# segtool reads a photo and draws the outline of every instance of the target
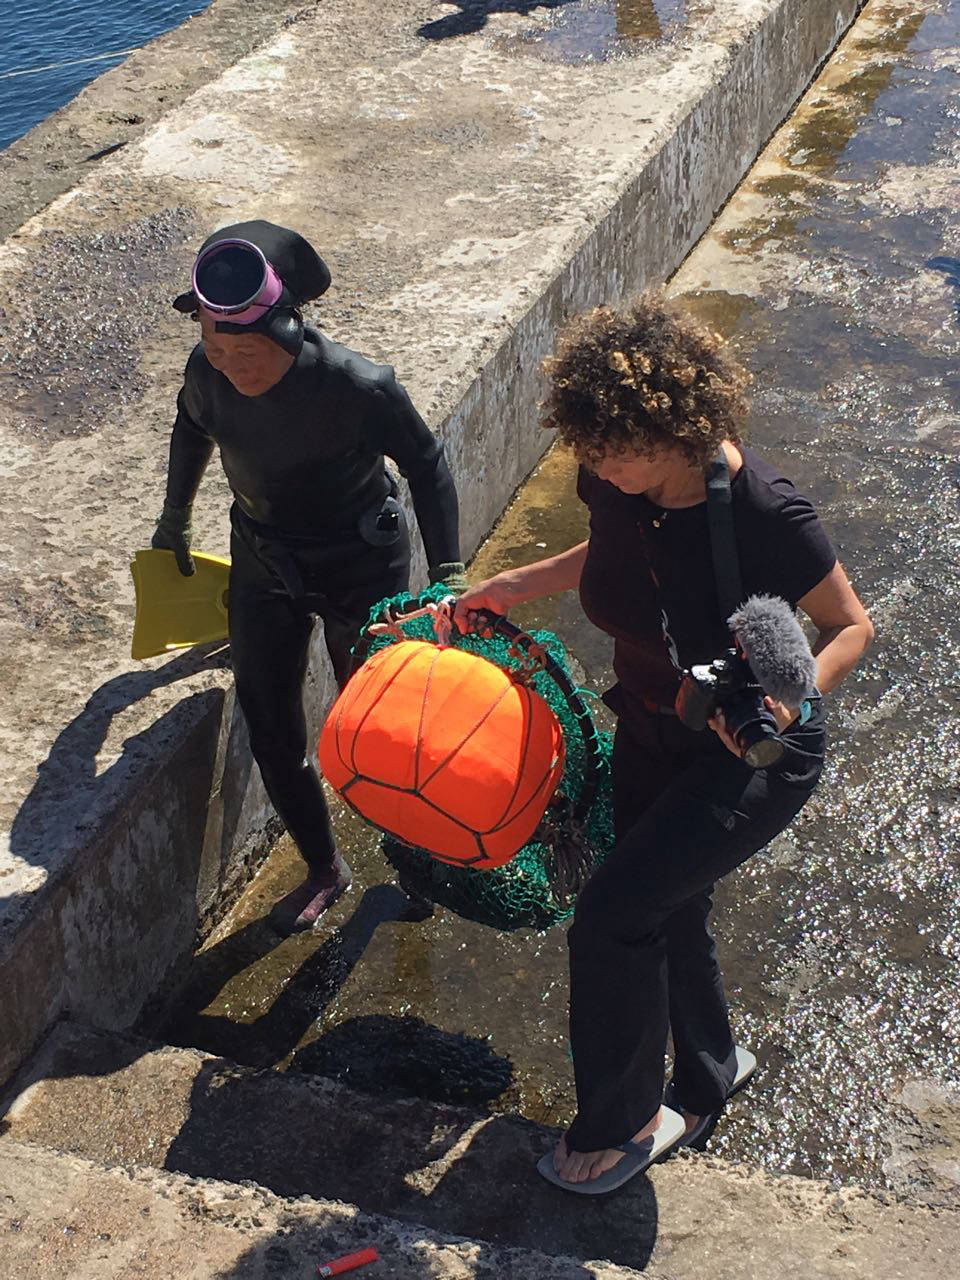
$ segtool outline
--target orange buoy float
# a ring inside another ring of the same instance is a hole
[[[363,818],[406,844],[428,850],[441,861],[482,871],[502,866],[531,839],[562,776],[566,756],[562,725],[548,703],[536,692],[488,660],[462,650],[406,640],[377,651],[351,679],[331,709],[317,748],[322,772],[328,781]]]

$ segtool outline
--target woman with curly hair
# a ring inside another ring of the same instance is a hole
[[[707,733],[691,731],[673,709],[683,668],[709,662],[732,645],[712,558],[705,469],[725,465],[743,595],[774,595],[803,610],[814,623],[818,694],[830,692],[854,666],[872,640],[873,626],[852,588],[813,507],[779,471],[742,445],[748,375],[728,353],[722,340],[653,294],[628,310],[598,309],[571,322],[547,366],[546,424],[580,461],[577,492],[590,511],[590,538],[558,556],[502,573],[470,589],[456,604],[457,623],[468,630],[479,608],[505,614],[522,601],[577,588],[586,617],[613,638],[616,684],[604,697],[618,718],[613,757],[616,847],[582,890],[568,938],[571,970],[570,1033],[578,1102],[577,1116],[554,1152],[537,1166],[547,1179],[573,1192],[599,1194],[616,1188],[679,1142],[702,1143],[730,1095],[753,1071],[756,1059],[733,1041],[709,915],[715,882],[770,842],[800,811],[821,776],[825,739],[820,696],[799,708],[765,698],[786,748],[779,764],[751,769],[718,709]],[[672,1080],[664,1095],[664,1060],[669,1031],[675,1048]]]

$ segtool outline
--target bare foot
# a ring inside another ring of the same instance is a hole
[[[624,1156],[623,1152],[613,1149],[584,1153],[568,1151],[565,1138],[561,1138],[554,1152],[554,1167],[558,1175],[566,1181],[576,1183],[594,1179],[615,1166]],[[659,1109],[652,1120],[633,1137],[632,1141],[638,1142],[652,1135],[661,1124],[662,1114]]]
[[[685,1126],[684,1136],[680,1139],[681,1144],[701,1123],[705,1117],[691,1112],[682,1107],[671,1082],[665,1093],[664,1100],[666,1105],[682,1116]]]
[[[681,1113],[685,1123],[685,1137],[688,1135],[700,1124],[702,1117],[682,1109]]]

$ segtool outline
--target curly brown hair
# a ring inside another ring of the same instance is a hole
[[[751,375],[725,351],[725,341],[687,314],[670,307],[659,292],[650,292],[622,312],[602,306],[572,320],[561,333],[555,354],[543,362],[551,384],[544,402],[544,427],[557,429],[561,441],[573,449],[580,461],[593,464],[608,454],[630,451],[647,456],[660,446],[671,446],[681,451],[691,462],[701,466],[715,455],[723,439],[739,442],[747,408],[745,393]]]

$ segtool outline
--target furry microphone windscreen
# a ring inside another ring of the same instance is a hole
[[[816,661],[806,637],[789,604],[780,597],[766,595],[755,595],[748,598],[727,621],[746,656],[756,678],[766,693],[789,707],[795,708],[814,693],[817,673]]]

